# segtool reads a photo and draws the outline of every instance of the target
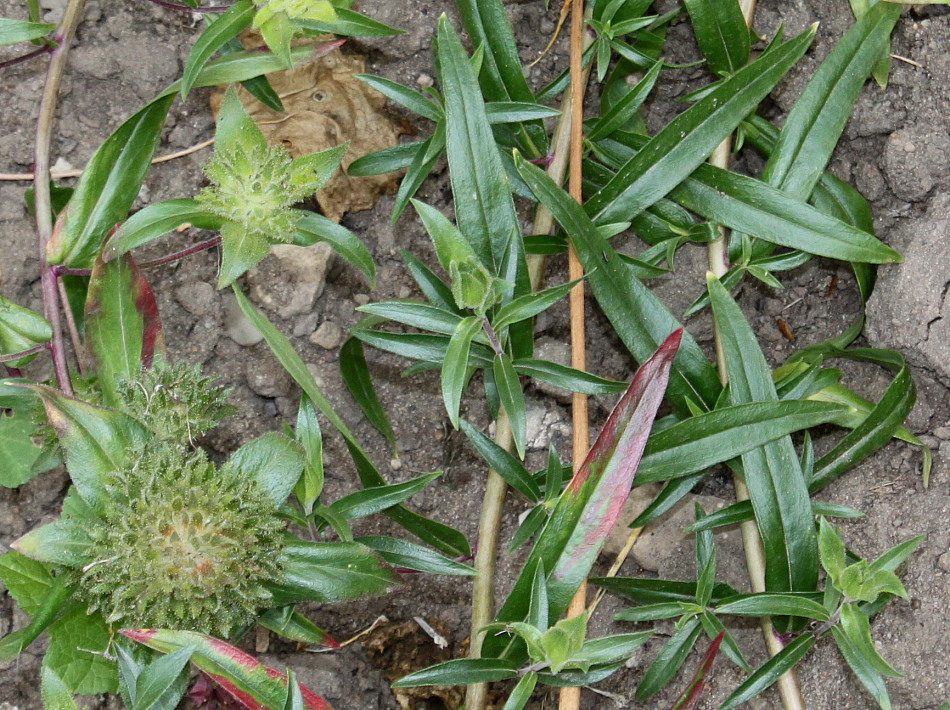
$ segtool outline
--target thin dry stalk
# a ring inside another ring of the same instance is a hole
[[[571,10],[570,74],[571,78],[572,113],[570,149],[569,192],[578,203],[582,203],[583,107],[587,78],[583,71],[582,61],[585,24],[585,9],[583,0],[573,0]],[[572,367],[581,371],[586,370],[585,305],[584,285],[582,281],[570,290],[570,322]],[[589,434],[587,396],[574,392],[572,400],[572,449],[573,467],[575,472],[581,467],[589,447]],[[563,687],[560,693],[559,710],[579,710],[581,689],[577,687]],[[587,581],[581,583],[568,608],[566,614],[569,618],[586,612]],[[568,245],[569,278],[573,280],[581,278],[584,272],[570,239]]]
[[[754,592],[765,592],[765,555],[755,520],[749,520],[740,525],[750,581]],[[794,669],[790,669],[778,679],[777,688],[785,710],[805,710],[805,705]],[[710,272],[720,279],[728,270],[728,259],[726,251],[726,230],[720,227],[720,236],[708,244],[708,264]],[[775,632],[771,622],[767,617],[763,617],[760,623],[770,657],[782,651],[784,645]],[[728,168],[732,147],[732,140],[730,136],[722,142],[709,158],[709,163],[717,167]],[[715,329],[715,336],[717,367],[720,379],[725,384],[727,375],[726,364],[718,329]],[[757,0],[739,0],[747,25],[751,26]],[[737,475],[733,477],[737,501],[748,500],[749,496],[744,480]]]

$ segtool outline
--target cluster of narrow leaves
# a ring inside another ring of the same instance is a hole
[[[596,541],[610,515],[590,513],[574,482],[563,489],[563,469],[553,451],[547,469],[535,473],[524,467],[523,397],[518,376],[537,377],[581,393],[607,392],[617,384],[530,358],[532,345],[519,329],[569,289],[569,284],[531,293],[507,258],[559,253],[570,240],[585,269],[587,284],[633,358],[644,361],[680,324],[643,281],[672,268],[677,248],[714,239],[720,227],[731,229],[728,269],[721,280],[710,276],[706,290],[685,315],[710,306],[724,352],[729,388],[722,387],[716,369],[686,332],[672,365],[667,397],[675,409],[651,433],[632,483],[665,482],[659,494],[630,527],[639,527],[657,518],[683,498],[712,465],[725,463],[747,483],[751,499],[699,519],[693,528],[701,537],[696,584],[653,580],[664,613],[630,611],[629,619],[680,617],[676,631],[637,689],[645,699],[670,681],[703,630],[713,639],[724,629],[717,614],[767,616],[794,639],[781,655],[753,673],[728,633],[718,643],[750,676],[725,705],[731,708],[761,691],[804,655],[820,634],[803,633],[809,618],[827,625],[822,630],[843,638],[841,618],[848,614],[850,639],[837,645],[881,707],[889,707],[882,684],[867,669],[886,672],[867,647],[867,617],[899,590],[880,587],[862,608],[861,643],[857,643],[854,602],[821,605],[818,515],[855,517],[859,511],[810,500],[814,493],[895,437],[922,445],[901,425],[915,399],[914,385],[899,353],[849,346],[861,331],[860,321],[837,338],[800,350],[775,372],[768,366],[749,324],[728,292],[747,275],[780,289],[779,275],[817,256],[849,262],[865,302],[873,289],[875,266],[901,260],[899,254],[875,237],[868,203],[853,187],[823,171],[866,78],[879,70],[901,7],[885,2],[855,7],[856,21],[827,54],[780,129],[755,114],[760,103],[809,48],[815,27],[787,40],[778,34],[755,57],[738,2],[684,2],[713,82],[684,98],[691,105],[652,135],[638,113],[666,64],[660,58],[667,25],[680,11],[661,16],[645,16],[649,2],[593,2],[590,26],[596,36],[585,58],[602,82],[600,114],[586,122],[585,201],[578,205],[538,165],[550,145],[540,123],[545,103],[566,84],[563,76],[538,92],[528,90],[501,2],[458,1],[458,10],[476,51],[467,57],[445,17],[439,22],[436,49],[439,89],[426,95],[376,76],[365,80],[435,124],[431,138],[363,157],[352,168],[361,174],[406,168],[392,217],[412,202],[433,243],[444,278],[412,254],[402,255],[425,301],[386,301],[361,308],[369,315],[353,334],[361,341],[416,361],[406,373],[439,367],[446,411],[496,472],[535,505],[512,540],[512,548],[538,535],[518,581],[496,618],[513,636],[487,636],[479,666],[457,661],[438,672],[440,682],[473,682],[525,672],[539,657],[546,626],[525,627],[535,572],[545,570],[554,618],[565,609],[574,581],[586,575],[594,559],[564,552],[571,584],[548,556],[575,533]],[[757,523],[766,553],[766,593],[751,598],[717,584],[709,530],[752,519]],[[512,423],[516,451],[508,453],[460,417],[463,391],[479,372],[493,418],[503,409]],[[896,373],[885,394],[874,404],[840,383],[840,371],[823,363],[834,356],[872,361]],[[457,224],[411,197],[443,150],[448,160]],[[703,163],[731,133],[767,159],[761,176],[752,177]],[[537,201],[552,213],[564,231],[559,235],[522,235],[510,216],[512,193]],[[816,460],[808,435],[798,452],[790,435],[826,422],[845,428],[844,438]],[[647,245],[635,258],[619,253],[610,241],[629,229]],[[498,120],[504,101],[518,102],[521,120]],[[379,422],[379,405],[365,398],[363,407]],[[640,581],[603,581],[617,591]],[[848,575],[870,575],[866,561]],[[825,596],[840,583],[830,573]],[[923,447],[925,483],[930,454]],[[499,151],[485,151],[490,135]],[[400,330],[378,327],[387,320]]]

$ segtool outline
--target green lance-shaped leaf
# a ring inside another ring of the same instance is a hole
[[[182,99],[186,98],[196,79],[201,69],[215,52],[221,48],[250,23],[255,11],[255,6],[251,0],[238,0],[208,26],[202,32],[192,47],[186,60],[181,80],[181,89]]]
[[[743,470],[766,555],[766,591],[812,591],[817,583],[818,565],[818,546],[808,491],[796,452],[790,437],[784,437],[742,455]],[[770,370],[750,328],[739,308],[719,281],[710,275],[707,280],[715,321],[724,350],[731,398],[734,403],[778,400]]]
[[[675,603],[694,604],[697,590],[697,583],[651,578],[613,577],[593,577],[589,580],[594,584],[631,601],[641,604],[660,604]],[[709,602],[714,605],[725,598],[739,594],[736,590],[724,583],[716,583],[713,587],[713,592]]]
[[[392,684],[394,688],[426,686],[433,685],[459,685],[472,683],[491,682],[509,679],[517,676],[517,666],[509,661],[490,658],[481,658],[477,659],[457,659],[448,661],[408,674]]]
[[[483,98],[470,62],[456,33],[444,15],[439,19],[437,56],[446,114],[446,146],[457,222],[460,231],[470,242],[481,263],[491,268],[494,276],[509,284],[509,289],[526,284],[526,273],[519,235],[520,231],[511,191],[498,153],[485,147],[494,145],[494,136],[486,114]]]
[[[156,706],[176,684],[180,684],[182,674],[195,650],[195,646],[187,646],[155,659],[136,678],[135,697],[132,710],[153,710]]]
[[[18,305],[0,295],[0,355],[7,355],[28,349],[40,343],[49,341],[53,335],[49,324],[43,316],[31,310]],[[4,361],[9,367],[20,367],[31,361],[36,355],[30,355],[25,357]]]
[[[732,405],[694,416],[671,426],[651,436],[636,478],[637,483],[668,480],[688,476],[716,464],[730,459],[794,432],[834,420],[844,407],[813,408],[808,400],[760,402]]]
[[[741,705],[760,693],[777,681],[780,676],[795,665],[815,643],[817,639],[811,634],[803,634],[792,641],[783,649],[757,669],[720,705],[718,710],[730,710]]]
[[[517,156],[516,163],[520,175],[529,184],[541,203],[547,207],[569,235],[585,270],[587,283],[627,349],[640,361],[646,360],[668,334],[682,326],[665,305],[641,282],[630,275],[630,271],[577,202],[551,180],[544,171]],[[712,408],[721,389],[715,369],[689,334],[685,332],[670,375],[669,398],[683,413],[688,413],[687,400],[700,403],[706,408]],[[639,314],[637,318],[630,318],[631,313]]]
[[[638,700],[644,700],[652,696],[668,683],[685,661],[688,655],[702,631],[702,627],[698,618],[692,618],[684,624],[671,636],[648,668],[636,689],[635,695]]]
[[[760,58],[746,65],[718,84],[716,88],[674,119],[651,139],[646,146],[621,168],[613,179],[586,202],[585,209],[599,224],[628,220],[661,198],[700,165],[720,142],[734,130],[768,93],[810,45],[816,29],[812,27],[794,38],[762,54]]]
[[[0,638],[0,661],[4,662],[16,658],[26,648],[54,621],[62,614],[70,609],[69,599],[74,589],[65,576],[59,576],[53,580],[52,584],[35,606],[31,614],[31,620],[29,624]]]
[[[475,570],[471,567],[446,557],[426,547],[401,539],[383,536],[365,536],[356,538],[355,542],[363,544],[375,551],[389,564],[398,568],[405,568],[425,573],[460,576],[472,576],[476,574]]]
[[[663,62],[657,61],[634,87],[630,88],[628,92],[594,123],[587,137],[591,141],[596,141],[609,135],[626,124],[637,112],[652,90],[663,66]]]
[[[91,561],[92,541],[88,535],[82,522],[72,519],[58,519],[40,526],[22,536],[10,545],[13,549],[30,558],[47,564],[79,568]]]
[[[199,71],[192,88],[202,87],[241,82],[272,72],[281,70],[283,66],[282,61],[272,53],[255,50],[230,52],[209,62]],[[292,49],[291,56],[295,62],[302,61],[312,57],[314,50],[312,44]],[[176,96],[182,87],[180,78],[160,92],[159,97]]]
[[[300,214],[293,239],[293,243],[300,246],[308,246],[319,242],[327,243],[339,257],[359,270],[368,280],[371,289],[375,287],[375,266],[370,252],[360,239],[347,228],[319,214],[297,210]]]
[[[458,322],[448,344],[441,372],[441,388],[443,401],[452,426],[457,429],[459,425],[459,410],[463,391],[472,373],[472,369],[469,363],[469,355],[472,339],[482,326],[482,318],[478,316],[470,316]]]
[[[682,333],[676,330],[638,370],[630,386],[613,410],[583,463],[555,504],[549,522],[539,536],[511,593],[496,617],[499,622],[523,621],[528,613],[534,571],[540,563],[547,574],[547,589],[550,619],[555,620],[563,613],[576,589],[589,572],[608,533],[616,522],[629,491],[653,420],[665,392],[671,367]],[[505,640],[499,637],[486,637],[483,654],[498,656],[510,650],[504,648]]]
[[[97,257],[92,271],[85,306],[86,342],[95,363],[98,380],[106,402],[111,405],[117,404],[115,391],[119,380],[131,381],[142,367],[150,367],[156,350],[162,351],[164,346],[156,299],[142,272],[128,254],[107,263]]]
[[[718,614],[728,614],[759,617],[788,615],[793,616],[800,616],[824,621],[829,618],[829,613],[822,605],[809,599],[790,595],[767,593],[745,595],[725,600],[713,610]]]
[[[402,34],[404,30],[391,27],[383,23],[343,7],[335,7],[336,18],[332,21],[321,21],[305,19],[294,20],[296,24],[303,28],[316,30],[320,32],[334,34],[357,37],[362,36],[384,36]]]
[[[41,449],[31,439],[36,427],[35,423],[27,410],[19,409],[7,414],[0,413],[0,487],[15,488],[32,479],[39,471],[34,469],[34,465],[41,453]]]
[[[790,111],[776,145],[763,171],[763,180],[799,199],[807,199],[820,177],[836,145],[858,95],[866,79],[873,69],[886,45],[891,31],[900,14],[899,3],[879,2],[847,31],[822,63]]]
[[[815,491],[823,487],[846,470],[890,441],[912,408],[916,399],[916,388],[907,368],[902,368],[894,378],[879,402],[862,422],[829,451],[815,462],[815,472],[808,489]]]
[[[322,492],[324,483],[323,438],[315,408],[306,395],[302,393],[294,433],[295,438],[303,448],[305,455],[305,463],[303,472],[294,487],[294,493],[305,514],[310,515]]]
[[[119,632],[136,642],[163,653],[171,653],[184,648],[194,647],[190,660],[239,703],[249,710],[272,710],[283,707],[287,696],[287,679],[285,675],[264,665],[248,654],[218,639],[196,632],[153,629],[123,629]],[[309,710],[332,710],[330,705],[306,686],[300,685],[304,706]]]
[[[339,356],[340,370],[345,385],[353,398],[360,407],[368,421],[384,436],[394,455],[398,455],[396,439],[390,420],[377,395],[366,361],[362,344],[357,338],[348,338],[341,348]]]
[[[539,501],[542,497],[541,489],[532,475],[517,458],[466,421],[462,419],[461,428],[472,444],[489,466],[511,486],[531,501]]]
[[[284,548],[285,561],[281,579],[275,580],[268,585],[274,594],[276,605],[283,605],[304,601],[330,602],[383,593],[398,579],[377,554],[364,545],[348,542],[317,543],[294,540]]]
[[[233,288],[237,303],[245,315],[264,337],[275,356],[316,407],[342,435],[364,486],[369,487],[386,485],[386,481],[372,462],[343,420],[336,412],[287,338],[258,310],[253,306],[239,289]],[[387,515],[425,541],[451,555],[468,555],[471,551],[465,537],[456,530],[426,518],[402,506],[396,506],[385,511]]]
[[[138,450],[152,436],[137,420],[121,412],[92,405],[66,396],[54,389],[40,385],[21,385],[37,394],[42,400],[50,423],[54,428],[64,449],[69,475],[82,499],[94,508],[106,501],[105,483],[114,471],[124,469],[135,459]]]
[[[224,218],[205,211],[193,198],[180,198],[151,204],[138,211],[121,224],[109,239],[103,250],[103,260],[108,261],[177,229],[185,223],[198,228],[216,230],[220,229]]]
[[[691,23],[698,45],[711,71],[722,76],[726,76],[735,72],[748,61],[750,49],[750,33],[737,0],[685,0],[684,4],[690,16]]]
[[[56,24],[33,22],[8,18],[0,18],[0,45],[9,44],[25,41],[30,41],[44,36],[56,28]]]
[[[883,676],[874,667],[858,650],[845,634],[840,626],[835,626],[830,629],[838,649],[859,681],[878,704],[881,710],[891,710],[892,706]]]
[[[502,353],[495,356],[492,367],[500,403],[508,414],[515,446],[519,458],[524,459],[526,450],[526,405],[519,377],[513,366],[511,359],[507,354]]]
[[[293,606],[289,606],[271,608],[257,618],[257,623],[285,638],[310,645],[323,645],[330,648],[338,648],[339,644],[311,621],[295,610]]]
[[[90,268],[107,235],[117,223],[124,221],[139,191],[155,150],[166,115],[174,99],[174,94],[155,99],[120,125],[97,150],[88,163],[67,206],[59,215],[46,250],[46,258],[49,263],[81,268]]]
[[[434,472],[416,477],[407,481],[385,486],[376,486],[347,495],[339,499],[329,506],[334,513],[346,519],[365,517],[389,508],[402,502],[410,497],[441,475],[441,472]]]

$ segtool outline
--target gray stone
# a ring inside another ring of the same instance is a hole
[[[325,321],[310,335],[309,341],[327,350],[334,350],[342,344],[344,337],[344,332],[342,328],[332,321]]]
[[[22,198],[22,188],[12,185],[4,185],[0,187],[0,221],[20,219],[24,214],[26,209],[25,204]]]
[[[240,309],[234,296],[229,293],[224,293],[223,297],[225,314],[224,321],[225,332],[229,338],[239,345],[246,347],[254,345],[262,341],[263,337],[257,329],[246,317]]]
[[[904,221],[891,241],[901,244],[905,262],[882,269],[874,294],[868,304],[866,334],[872,346],[895,348],[904,352],[910,362],[929,369],[946,385],[950,385],[950,301],[948,297],[950,282],[947,266],[950,262],[950,243],[946,238],[950,225],[950,196],[940,195],[932,199],[926,217]]]
[[[680,544],[693,539],[693,533],[685,533],[683,529],[695,521],[693,502],[701,504],[708,514],[727,505],[725,500],[708,496],[694,496],[690,495],[669,513],[646,527],[639,537],[631,550],[631,558],[645,570],[658,571],[666,560]]]
[[[547,360],[562,365],[570,365],[570,346],[568,342],[550,337],[542,337],[536,341],[534,356],[539,359]],[[572,392],[538,379],[533,379],[532,384],[540,391],[562,403],[570,403],[572,399]]]
[[[215,289],[210,283],[203,281],[197,281],[180,285],[175,291],[175,300],[187,311],[197,317],[207,316],[215,310],[218,306]]]
[[[891,189],[900,199],[912,202],[924,200],[935,186],[947,177],[946,157],[950,150],[950,136],[943,130],[914,126],[892,133],[889,137],[885,148],[884,159],[885,174]]]
[[[301,315],[295,320],[293,330],[293,335],[297,337],[302,337],[313,333],[316,328],[319,321],[319,314],[315,312]]]
[[[310,312],[325,288],[327,274],[335,254],[325,242],[304,247],[282,244],[272,246],[270,255],[248,272],[249,295],[253,301],[268,310],[275,312],[284,319]]]
[[[257,394],[263,397],[272,398],[286,396],[290,391],[293,382],[283,367],[278,367],[269,356],[265,359],[257,360],[253,359],[248,362],[245,371],[246,378],[249,388]]]

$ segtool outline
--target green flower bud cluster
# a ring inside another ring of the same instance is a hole
[[[226,401],[231,391],[214,385],[217,376],[202,376],[200,365],[190,366],[183,361],[172,365],[157,363],[151,368],[141,370],[133,380],[120,380],[117,387],[118,408],[136,418],[158,438],[180,442],[192,441],[224,418],[234,413],[237,409]]]
[[[289,210],[321,185],[311,171],[309,180],[293,174],[291,157],[285,146],[257,143],[249,146],[238,146],[216,151],[202,168],[211,182],[196,198],[203,208],[227,220],[222,228],[222,238],[228,240],[243,236],[266,246],[275,242],[291,242],[299,215]]]
[[[335,8],[329,0],[268,0],[267,2],[257,3],[259,8],[254,18],[253,23],[255,27],[260,27],[281,12],[291,19],[308,20],[330,22],[336,18]]]
[[[264,582],[278,576],[282,567],[283,523],[275,514],[274,505],[253,479],[229,464],[217,468],[202,452],[186,451],[171,442],[150,442],[132,470],[118,472],[107,486],[108,499],[88,528],[91,561],[82,568],[78,592],[91,610],[100,609],[107,622],[130,626],[184,629],[225,637],[269,605],[271,596]]]

